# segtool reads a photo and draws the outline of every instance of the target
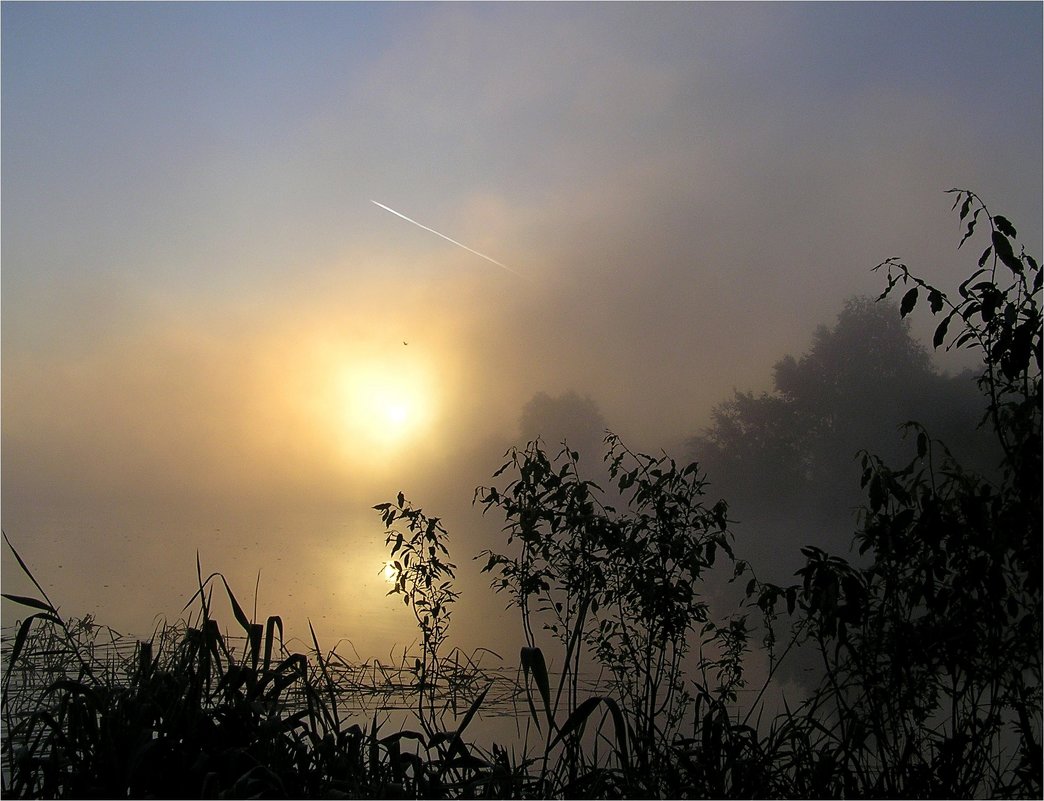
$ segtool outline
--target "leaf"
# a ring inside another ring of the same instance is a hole
[[[377,716],[378,712],[376,710],[373,715],[370,731],[369,744],[369,762],[370,770],[372,775],[377,775],[380,769],[379,752],[379,745],[377,736],[378,728]]]
[[[968,196],[963,203],[960,210],[959,219],[963,221],[969,212],[972,200],[971,196]],[[955,205],[960,200],[958,195],[958,201],[955,201]]]
[[[5,690],[11,673],[24,645],[24,643],[34,620],[41,617],[45,617],[54,620],[48,616],[41,613],[29,616],[22,623],[17,633],[10,651],[7,657],[8,662],[3,681]]]
[[[552,749],[570,733],[584,723],[600,702],[605,701],[609,702],[611,699],[600,697],[593,697],[587,699],[578,706],[559,730],[555,737],[548,746],[549,751]]]
[[[53,614],[57,614],[56,610],[49,604],[34,598],[6,593],[1,593],[2,597],[6,598],[14,602],[28,607],[42,610]]]
[[[944,297],[942,293],[935,289],[932,289],[929,293],[928,300],[932,313],[935,314],[942,310],[944,303]]]
[[[969,296],[967,288],[972,281],[984,272],[982,266],[985,262],[985,257],[979,261],[979,265],[980,269],[975,272],[959,285],[958,291],[962,298],[968,298]],[[989,247],[986,251],[990,251]]]
[[[531,670],[542,699],[549,724],[554,728],[554,724],[550,704],[550,687],[547,669],[541,649],[537,647],[522,647],[521,652],[521,659],[523,671],[527,677]],[[536,715],[530,698],[531,711]]]
[[[821,559],[826,553],[821,549],[814,546],[805,546],[800,548],[800,552],[808,559]]]
[[[249,636],[251,629],[251,623],[243,611],[233,593],[226,579],[221,575],[222,581],[225,587],[232,607],[233,613],[236,619]]]
[[[620,708],[614,700],[610,698],[604,698],[603,700],[609,709],[613,719],[620,759],[626,775],[629,767],[629,755],[627,743],[627,729],[624,717]]]
[[[264,664],[266,671],[270,664],[272,651],[274,644],[274,634],[275,628],[278,628],[281,645],[283,641],[283,624],[280,616],[272,615],[267,620],[266,625],[265,648]]]
[[[313,627],[309,619],[308,624],[316,655],[316,660],[320,669],[323,680],[329,692],[331,702],[329,706],[325,704],[321,705],[321,711],[328,722],[332,723],[335,729],[340,729],[340,719],[334,686],[327,669],[327,660],[323,658],[323,654]]]
[[[424,735],[417,731],[404,729],[383,737],[378,740],[383,745],[388,745],[400,742],[403,738],[415,740],[423,743],[425,739]],[[438,733],[444,735],[446,733]]]
[[[993,319],[1002,299],[1000,293],[993,291],[984,291],[984,296],[980,311],[983,321],[988,322]],[[991,284],[989,290],[993,289]]]
[[[1018,237],[1016,230],[1012,224],[1007,218],[1000,215],[994,215],[993,220],[994,224],[999,231],[1006,236],[1012,238]]]
[[[911,312],[917,302],[919,289],[918,287],[912,287],[903,297],[901,302],[900,311],[901,317],[904,317]]]
[[[981,207],[974,212],[971,219],[968,223],[966,232],[958,245],[959,250],[966,240],[972,236],[978,215],[981,210]]]
[[[948,326],[953,316],[952,313],[945,318],[936,329],[933,339],[933,347],[937,348],[944,342]]]
[[[61,678],[48,685],[44,692],[44,696],[63,691],[68,694],[73,695],[77,694],[83,696],[85,700],[97,710],[99,698],[97,691],[83,682],[77,681],[67,678]]]
[[[1011,269],[1013,273],[1020,274],[1024,271],[1020,259],[1015,256],[1010,243],[1006,236],[996,229],[992,235],[993,246],[997,255],[1005,265]]]
[[[870,483],[869,490],[869,497],[871,512],[878,512],[884,504],[885,500],[885,495],[880,475],[875,473]]]
[[[471,705],[465,714],[460,725],[458,727],[454,736],[454,743],[459,742],[464,731],[468,726],[478,711],[487,694],[494,684],[491,682],[479,695]]]
[[[48,597],[46,593],[12,544],[5,531],[0,531],[4,540],[15,557],[21,569],[31,581],[45,599],[49,601]]]

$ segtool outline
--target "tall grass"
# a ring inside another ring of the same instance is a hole
[[[516,795],[525,773],[505,748],[482,753],[463,738],[488,692],[479,663],[458,652],[450,653],[441,671],[450,690],[439,720],[453,725],[424,732],[405,729],[385,732],[382,698],[417,688],[406,665],[352,665],[333,651],[323,651],[312,631],[312,650],[288,652],[279,616],[258,624],[248,618],[221,574],[199,575],[193,610],[184,622],[158,629],[151,638],[131,645],[90,620],[65,621],[37,583],[41,597],[4,596],[32,610],[5,648],[6,666],[3,679],[3,795],[22,798],[209,797],[423,797],[476,796],[493,787],[495,795]],[[240,634],[234,637],[223,631],[214,612],[215,588],[225,596]],[[346,720],[342,709],[375,703],[370,719]],[[470,704],[453,715],[453,701],[465,698]],[[8,541],[24,572],[36,583],[32,573]]]

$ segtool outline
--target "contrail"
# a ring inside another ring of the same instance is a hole
[[[506,265],[451,238],[406,216],[395,210],[375,200],[371,200],[375,205],[413,224],[446,240],[484,259],[521,278],[524,277]]]

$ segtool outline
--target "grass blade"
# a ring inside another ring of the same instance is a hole
[[[319,665],[326,688],[330,696],[331,709],[328,711],[324,709],[325,716],[331,718],[336,730],[340,730],[340,724],[339,715],[337,709],[337,702],[335,686],[328,673],[326,661],[323,657],[314,629],[310,621],[308,621],[310,631],[313,643],[315,648],[317,661]]]
[[[37,609],[56,615],[56,610],[49,604],[34,598],[6,593],[0,593],[3,597],[16,603],[29,607]]]
[[[274,629],[278,627],[280,638],[280,644],[282,645],[284,639],[283,632],[283,627],[281,617],[272,615],[268,619],[266,625],[265,652],[264,657],[264,668],[267,672],[270,666],[274,639]]]
[[[522,647],[521,652],[521,661],[524,674],[527,678],[531,670],[542,700],[549,725],[552,729],[556,729],[550,706],[550,687],[548,673],[542,652],[539,647]],[[527,685],[527,697],[535,720],[537,717]]]
[[[39,591],[45,600],[50,604],[50,600],[45,592],[10,541],[5,531],[1,531],[4,540],[10,548],[23,572],[27,575]]]
[[[234,595],[226,579],[219,573],[218,575],[221,579],[225,587],[232,609],[234,616],[249,637],[251,633],[251,621],[248,619]]]
[[[456,738],[459,740],[464,731],[468,726],[479,709],[486,696],[493,685],[491,682],[474,701],[464,716],[463,719],[456,732]]]
[[[628,753],[624,720],[621,710],[613,699],[599,696],[590,698],[581,703],[558,731],[555,737],[548,746],[549,750],[553,748],[568,735],[583,724],[599,704],[603,703],[608,707],[613,718],[621,760],[627,765]]]
[[[30,616],[24,620],[20,626],[13,643],[12,648],[8,656],[8,662],[3,681],[5,692],[14,666],[18,659],[24,646],[25,641],[34,620],[41,618],[49,620],[53,622],[61,622],[49,614],[39,613]]]

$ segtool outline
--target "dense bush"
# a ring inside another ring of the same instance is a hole
[[[597,485],[580,477],[577,452],[564,448],[553,462],[536,441],[521,452],[514,450],[495,476],[511,471],[516,476],[504,488],[482,487],[475,496],[488,509],[498,508],[506,518],[508,554],[487,549],[485,571],[494,573],[493,588],[510,593],[511,603],[521,614],[524,639],[523,667],[533,669],[548,728],[544,764],[554,744],[563,743],[563,756],[554,763],[559,775],[541,776],[540,793],[568,792],[597,773],[602,783],[629,794],[653,795],[661,791],[669,769],[671,748],[694,694],[717,705],[735,701],[735,690],[741,684],[740,655],[747,641],[742,617],[719,625],[712,621],[700,587],[705,572],[714,565],[717,554],[733,558],[725,503],[703,504],[704,482],[695,463],[681,468],[670,458],[633,453],[614,435],[607,436],[609,475],[627,509],[617,511]],[[586,721],[600,702],[613,717],[612,759],[601,765],[584,760],[582,742]],[[682,664],[693,643],[724,646],[719,659],[706,659],[719,683],[698,682],[687,688]],[[588,659],[611,675],[612,696],[582,699],[578,690],[579,677]],[[537,623],[559,644],[562,670],[559,686],[551,693]]]
[[[798,593],[797,635],[816,643],[824,670],[824,681],[807,705],[794,715],[811,735],[807,768],[823,795],[914,797],[1040,796],[1041,790],[1041,545],[1042,541],[1040,268],[1034,258],[1014,246],[1015,228],[1005,217],[991,214],[975,193],[955,190],[962,220],[968,220],[962,246],[973,234],[977,221],[988,227],[989,243],[953,299],[892,258],[875,268],[886,271],[887,286],[881,298],[905,286],[899,313],[907,316],[922,299],[940,319],[933,345],[973,349],[983,357],[979,386],[986,401],[983,423],[995,438],[1002,457],[997,482],[968,471],[919,423],[906,425],[916,444],[912,461],[896,468],[864,451],[862,484],[868,496],[855,542],[871,562],[861,569],[815,548],[806,548]],[[750,587],[763,607],[771,611],[785,591],[778,586]]]

